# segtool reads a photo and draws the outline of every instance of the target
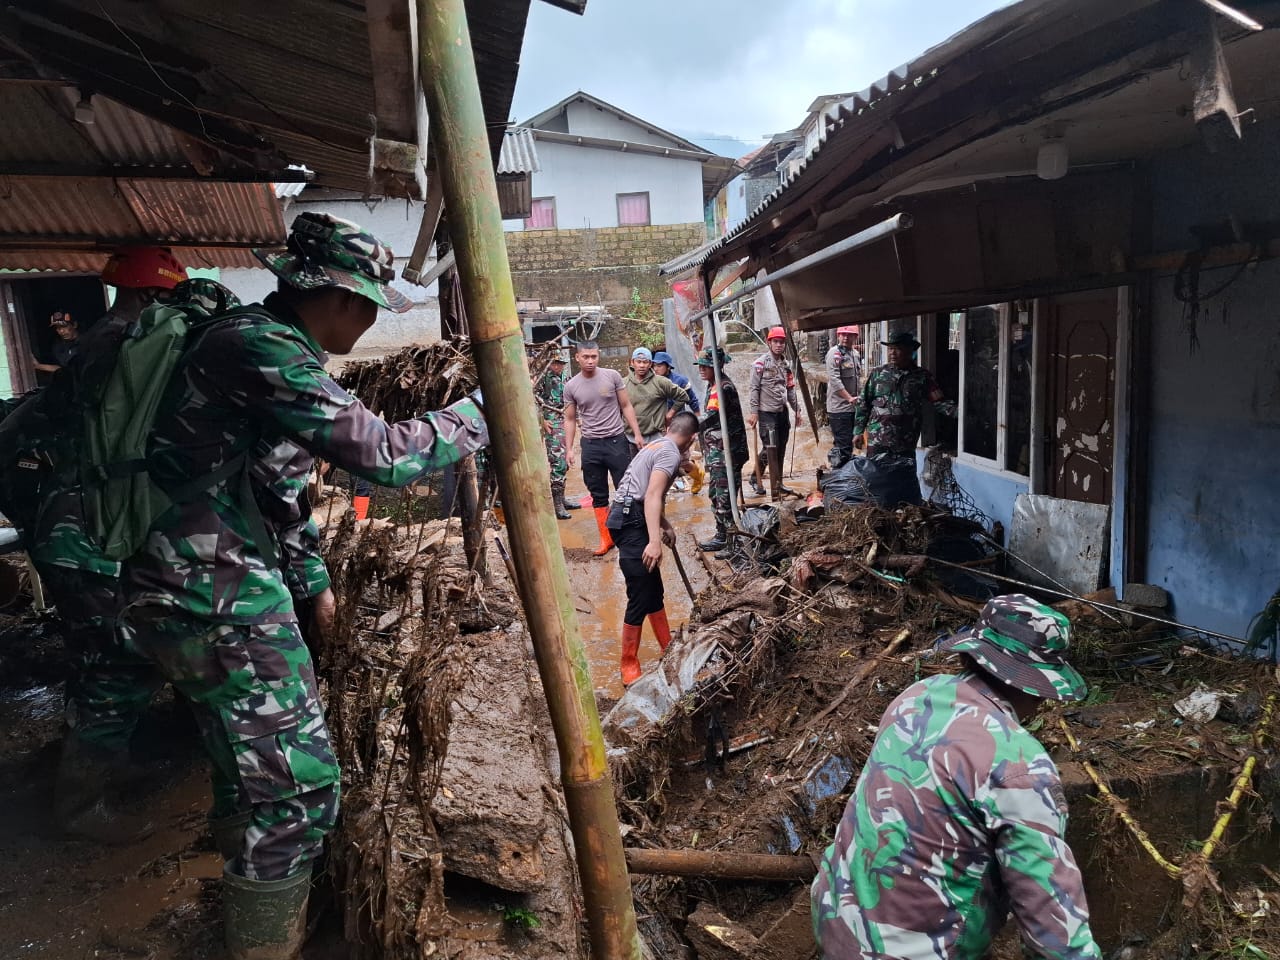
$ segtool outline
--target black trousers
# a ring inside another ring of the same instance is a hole
[[[840,467],[853,456],[853,439],[854,413],[851,411],[846,413],[828,412],[828,419],[833,434],[834,446],[828,458],[833,467]]]
[[[641,626],[648,615],[663,609],[665,597],[660,565],[651,571],[645,568],[642,557],[649,540],[648,530],[643,517],[643,504],[637,501],[631,508],[634,513],[623,518],[619,504],[612,505],[608,523],[614,542],[619,552],[619,565],[626,584],[627,604],[624,613],[624,623],[631,626]]]
[[[780,456],[784,455],[788,445],[791,426],[789,412],[785,407],[782,411],[774,412],[759,411],[758,431],[762,446],[766,448],[777,447]]]
[[[616,489],[632,459],[634,449],[624,433],[613,437],[597,439],[581,438],[582,471],[584,482],[592,497],[593,507],[605,507],[610,505],[609,478],[612,477],[613,485]]]

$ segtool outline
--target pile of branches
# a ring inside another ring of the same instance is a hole
[[[380,359],[348,362],[337,379],[340,385],[385,419],[392,422],[415,418],[427,412],[441,409],[469,394],[478,384],[469,339],[460,337],[426,346],[412,345]]]
[[[326,556],[338,602],[334,629],[320,667],[329,685],[328,721],[335,751],[343,770],[343,815],[330,864],[338,889],[344,891],[346,940],[357,945],[356,956],[374,958],[419,956],[422,947],[447,934],[450,926],[444,898],[444,861],[431,807],[448,748],[453,704],[467,676],[467,647],[458,627],[474,597],[472,573],[460,557],[447,552],[440,521],[408,527],[356,523],[350,512],[343,519]]]
[[[348,362],[337,379],[338,383],[385,419],[392,422],[418,417],[427,412],[441,409],[466,396],[477,388],[478,382],[470,341],[463,336],[425,346],[413,345],[378,359]],[[559,349],[555,343],[544,343],[528,348],[528,361],[535,378],[545,371]]]

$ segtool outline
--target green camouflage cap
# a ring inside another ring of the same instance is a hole
[[[412,307],[411,301],[388,284],[395,277],[393,252],[391,248],[353,222],[326,214],[307,212],[299,215],[293,222],[284,253],[254,249],[255,254],[269,270],[296,288],[304,290],[339,287],[353,291],[392,311],[403,313]]]
[[[1087,694],[1087,685],[1079,673],[1064,660],[1070,641],[1070,621],[1065,615],[1025,595],[1010,594],[996,597],[986,602],[977,624],[959,632],[939,645],[941,650],[967,653],[985,670],[1011,687],[1042,698],[1063,701],[1082,700]]]
[[[706,347],[694,362],[694,366],[707,367],[713,367],[712,348]],[[730,357],[723,349],[717,348],[721,368],[730,362]]]

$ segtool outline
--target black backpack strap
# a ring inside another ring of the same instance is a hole
[[[192,479],[167,492],[170,499],[176,503],[187,502],[239,474],[237,495],[248,526],[251,539],[274,569],[282,568],[282,558],[275,538],[269,531],[264,517],[252,489],[249,452],[245,451],[223,463],[213,471]]]

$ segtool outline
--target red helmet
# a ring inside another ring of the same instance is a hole
[[[781,326],[775,326],[770,329],[767,336],[767,340],[781,339],[785,340],[786,336],[785,329]]]
[[[112,286],[137,289],[154,288],[171,290],[187,278],[184,267],[168,249],[153,246],[119,248],[108,261],[101,275],[102,282]]]
[[[847,334],[857,336],[858,334],[858,328],[853,325],[846,325],[838,328],[836,332],[838,336]]]

